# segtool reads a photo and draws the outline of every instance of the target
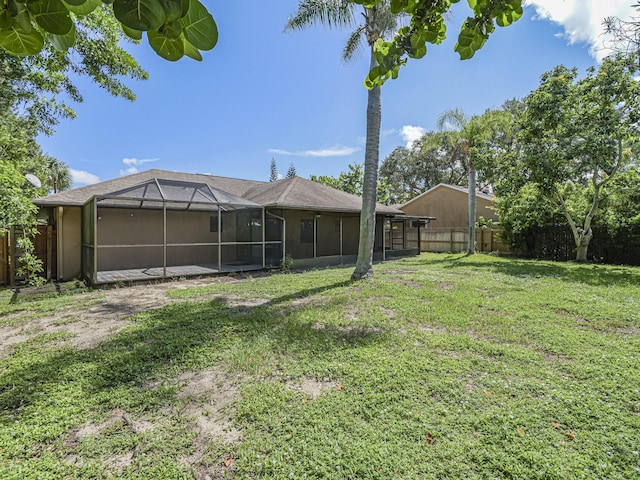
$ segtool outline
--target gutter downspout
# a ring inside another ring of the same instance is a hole
[[[283,222],[282,249],[283,247],[282,256],[282,260],[284,266],[286,254],[286,221],[284,217],[281,217],[274,214],[265,209],[265,213]]]

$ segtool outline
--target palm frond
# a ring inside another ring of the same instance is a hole
[[[468,124],[470,120],[469,116],[465,114],[462,110],[458,108],[447,110],[441,114],[438,118],[437,122],[437,126],[439,130],[449,130],[456,129],[461,130]]]
[[[295,30],[301,30],[310,26],[320,24],[333,28],[346,28],[355,25],[355,18],[354,9],[356,5],[346,0],[301,0],[298,4],[298,9],[293,17],[289,18],[284,30],[287,32]]]
[[[359,48],[362,44],[362,40],[364,37],[366,30],[365,25],[360,25],[351,33],[343,50],[342,57],[343,61],[347,62],[351,60],[356,57]]]

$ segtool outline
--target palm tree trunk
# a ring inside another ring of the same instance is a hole
[[[377,187],[379,156],[379,143],[381,123],[381,95],[380,88],[376,86],[368,92],[366,127],[366,138],[362,208],[360,219],[360,232],[358,254],[355,270],[351,278],[355,280],[374,277],[372,266],[375,235],[375,214],[377,194]],[[373,54],[373,47],[371,47],[371,55],[370,68],[376,67],[377,63]]]
[[[468,248],[467,253],[470,255],[475,254],[475,231],[476,217],[475,219],[476,211],[476,171],[474,166],[470,161],[468,168],[469,168],[468,189]]]

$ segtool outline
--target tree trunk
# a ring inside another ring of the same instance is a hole
[[[576,241],[577,250],[576,251],[576,262],[587,262],[587,253],[589,244],[591,239],[593,235],[590,228],[588,231],[580,233]]]
[[[476,220],[475,216],[476,210],[476,170],[473,164],[469,162],[468,185],[468,247],[467,252],[470,256],[475,253],[475,240]]]
[[[374,277],[372,266],[375,235],[375,213],[377,194],[377,189],[379,154],[379,142],[381,123],[381,93],[379,87],[375,87],[368,91],[366,126],[366,139],[362,204],[362,209],[360,219],[360,228],[359,245],[356,266],[351,278],[355,280]],[[371,55],[370,68],[376,67],[377,63],[373,54],[373,47],[371,47]]]

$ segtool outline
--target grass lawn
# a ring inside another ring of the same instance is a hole
[[[640,479],[640,268],[536,262],[479,255],[474,256],[425,254],[376,266],[374,281],[350,283],[351,267],[187,286],[175,282],[166,289],[167,302],[122,319],[127,325],[90,346],[74,345],[73,321],[91,306],[109,307],[104,291],[72,291],[16,298],[8,291],[0,292],[0,329],[19,329],[25,340],[12,344],[0,358],[0,479],[124,478],[129,479],[283,479],[294,478],[359,479]],[[30,328],[30,319],[56,315],[66,313],[55,329]]]

